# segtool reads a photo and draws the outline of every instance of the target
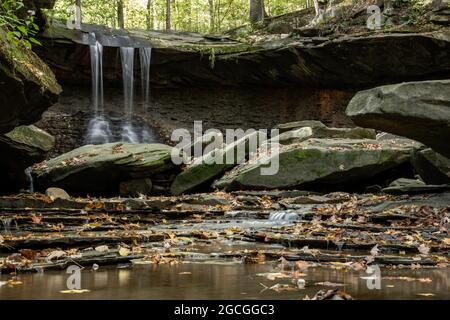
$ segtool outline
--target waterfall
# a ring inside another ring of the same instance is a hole
[[[132,119],[131,118],[133,114],[134,94],[134,55],[135,49],[131,47],[120,47],[121,52],[122,70],[123,81],[124,93],[124,101],[125,113],[128,119]]]
[[[147,107],[149,103],[150,95],[150,70],[151,60],[152,48],[150,47],[139,48],[140,63],[141,71],[141,83],[142,97],[144,104],[145,102],[145,107]]]
[[[112,133],[110,127],[111,126],[109,120],[104,115],[104,100],[103,77],[103,46],[97,41],[94,33],[90,33],[91,41],[95,41],[95,44],[90,45],[91,70],[92,84],[92,97],[91,106],[93,115],[91,120],[89,122],[87,132],[85,139],[85,144],[100,144],[112,142]]]
[[[142,125],[133,118],[134,114],[134,68],[135,48],[131,47],[121,47],[120,51],[122,67],[123,88],[124,100],[124,118],[118,127],[113,127],[113,124],[104,112],[103,62],[103,46],[98,42],[94,33],[89,34],[91,44],[90,49],[92,81],[92,100],[91,104],[92,116],[88,124],[87,132],[84,139],[85,144],[103,144],[112,142],[118,139],[125,142],[134,143],[151,143],[159,140],[147,124]],[[144,111],[145,113],[150,101],[150,71],[152,47],[139,48],[141,75],[142,98],[144,105]]]
[[[127,122],[122,123],[122,141],[128,142],[131,143],[138,143],[141,141],[140,140],[137,134],[135,133],[133,125],[131,122],[127,121]]]
[[[131,47],[120,47],[122,66],[123,85],[124,91],[124,112],[126,120],[122,124],[122,141],[133,143],[139,143],[139,139],[134,129],[132,122],[133,113],[134,105],[134,57],[135,49]]]
[[[0,220],[2,223],[4,228],[4,232],[6,233],[10,233],[11,227],[12,218],[1,218]]]
[[[85,138],[85,144],[101,144],[110,143],[112,139],[113,133],[112,133],[110,121],[103,116],[104,115],[99,114],[90,120],[86,137]]]
[[[25,172],[27,179],[29,187],[29,192],[34,193],[35,188],[34,187],[34,182],[33,178],[31,174],[32,168],[30,167],[26,169]]]
[[[103,68],[102,64],[103,58],[103,47],[96,39],[95,34],[92,33],[91,35],[95,41],[95,45],[90,45],[91,66],[92,86],[92,102],[93,110],[96,115],[100,112],[103,112]]]

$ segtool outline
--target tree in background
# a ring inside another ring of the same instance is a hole
[[[263,21],[266,15],[265,9],[264,0],[250,0],[250,21],[251,23],[255,23]]]
[[[171,30],[171,0],[166,0],[166,30]]]
[[[147,30],[150,30],[154,28],[153,13],[152,0],[147,0],[147,11],[146,18]]]
[[[117,13],[118,27],[122,29],[125,29],[125,25],[124,10],[124,5],[123,0],[118,0],[117,3]]]
[[[122,27],[126,29],[147,29],[166,30],[170,21],[170,29],[205,33],[220,32],[236,28],[249,22],[250,10],[250,0],[129,0],[81,0],[84,23],[103,25],[113,28]],[[253,11],[258,12],[256,21],[261,21],[264,16],[274,16],[298,10],[304,9],[306,4],[307,0],[255,0],[256,6],[252,5]],[[56,0],[55,8],[48,14],[63,23],[73,15],[67,9],[79,0]],[[308,0],[311,4],[314,0]],[[169,7],[169,16],[167,13]]]

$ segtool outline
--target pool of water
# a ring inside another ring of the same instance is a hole
[[[276,263],[256,264],[244,264],[231,261],[210,261],[199,263],[185,263],[173,265],[139,265],[116,267],[101,267],[96,271],[85,269],[81,272],[81,287],[90,291],[79,294],[61,292],[67,289],[67,280],[70,275],[63,271],[55,271],[42,273],[18,275],[17,280],[22,284],[10,285],[4,283],[13,277],[5,274],[0,276],[3,285],[0,286],[0,299],[162,299],[166,300],[175,299],[302,299],[307,295],[311,297],[321,289],[328,290],[336,287],[324,285],[323,281],[344,285],[339,288],[357,299],[450,299],[450,269],[402,269],[392,270],[382,269],[381,289],[370,290],[367,285],[367,274],[363,271],[358,272],[327,268],[309,268],[302,278],[306,280],[305,289],[297,289],[290,278],[271,280],[257,274],[279,272]],[[277,284],[291,285],[291,290],[274,290]]]

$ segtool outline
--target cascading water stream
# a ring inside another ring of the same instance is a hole
[[[122,141],[133,143],[139,143],[139,139],[137,134],[136,134],[132,123],[132,119],[134,110],[134,63],[135,49],[131,47],[120,47],[122,66],[123,85],[124,91],[124,107],[125,121],[123,122],[121,127],[122,131]]]
[[[31,173],[32,172],[32,168],[30,167],[26,169],[25,172],[27,179],[27,180],[29,187],[29,191],[30,193],[34,193],[35,191],[34,184],[34,180]]]
[[[144,47],[139,49],[140,62],[141,72],[141,79],[142,97],[144,104],[145,108],[149,105],[150,91],[150,68],[151,62],[152,48],[150,47]]]
[[[92,78],[92,100],[93,110],[95,114],[103,111],[103,68],[102,64],[103,56],[103,46],[96,40],[94,45],[90,45],[91,66]],[[95,33],[90,35],[95,39]]]
[[[134,94],[134,55],[135,49],[131,47],[120,47],[121,52],[122,70],[123,79],[124,95],[124,101],[125,113],[126,117],[130,120],[133,114]]]
[[[85,139],[85,144],[101,144],[108,143],[119,140],[131,143],[150,143],[158,140],[150,128],[147,126],[136,125],[134,118],[134,68],[135,48],[131,47],[121,47],[120,51],[122,66],[123,87],[124,101],[124,118],[120,125],[120,132],[114,129],[110,120],[106,116],[104,112],[103,62],[103,46],[97,41],[94,32],[89,35],[91,43],[90,48],[92,83],[92,101],[91,103],[92,117],[88,125],[87,133]],[[152,47],[139,48],[141,75],[142,97],[145,113],[150,101],[150,71]]]
[[[104,101],[103,78],[103,46],[97,41],[94,32],[90,35],[93,42],[95,40],[95,44],[90,45],[91,68],[92,80],[92,107],[93,116],[88,125],[87,134],[84,141],[88,144],[102,144],[111,142],[112,138],[112,134],[110,122],[104,115]]]
[[[144,110],[143,111],[144,115],[147,115],[147,109],[150,104],[150,74],[152,51],[152,47],[144,47],[139,49],[140,60],[141,74],[141,82],[142,98]],[[153,142],[157,140],[153,132],[147,128],[143,128],[141,136],[141,141],[144,143],[149,143]]]

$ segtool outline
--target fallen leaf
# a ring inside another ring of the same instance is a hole
[[[103,246],[99,246],[95,248],[95,251],[101,252],[102,253],[107,252],[109,251],[109,247],[106,245],[101,245]]]
[[[22,249],[18,251],[22,256],[29,260],[34,260],[36,258],[37,254],[37,252],[33,250],[29,249]]]
[[[58,259],[67,255],[68,254],[64,251],[58,250],[54,251],[52,251],[46,258],[47,261],[50,261],[54,259]]]
[[[119,255],[122,256],[128,256],[131,252],[131,250],[124,247],[120,247],[119,250]]]
[[[256,274],[256,276],[263,277],[264,277],[269,280],[273,281],[277,279],[291,278],[290,277],[290,276],[286,274],[280,272],[278,273],[262,273]]]
[[[325,281],[327,282],[319,282],[314,284],[320,286],[337,287],[341,287],[346,285],[341,283],[336,283]]]
[[[431,293],[419,293],[416,295],[427,297],[435,296],[435,294]]]
[[[24,283],[15,279],[12,279],[7,281],[7,285],[11,286],[20,285]]]
[[[427,246],[423,244],[421,244],[418,248],[419,252],[424,255],[428,255],[430,251],[430,247]]]
[[[60,293],[67,294],[80,294],[89,292],[91,291],[86,289],[82,289],[78,290],[74,289],[72,290],[64,290],[60,291]]]
[[[370,254],[373,256],[377,256],[378,255],[380,250],[379,251],[378,244],[377,244],[370,250]]]

